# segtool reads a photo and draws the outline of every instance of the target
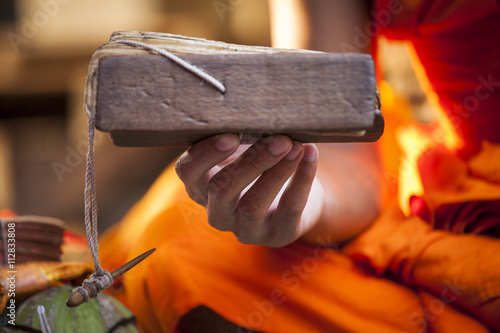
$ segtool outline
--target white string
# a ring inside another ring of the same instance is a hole
[[[93,118],[89,116],[88,121],[88,147],[86,171],[85,184],[85,225],[88,244],[94,264],[94,268],[95,272],[90,276],[90,279],[86,279],[81,287],[76,289],[84,296],[85,303],[91,298],[97,296],[98,293],[110,287],[113,283],[113,278],[110,272],[102,268],[98,256],[98,233],[97,210],[94,162],[93,154],[94,148],[94,140],[95,124]],[[90,295],[87,290],[90,290]]]
[[[225,93],[226,89],[224,85],[219,81],[199,68],[193,65],[179,57],[170,52],[153,45],[147,43],[130,40],[117,40],[109,43],[110,44],[123,44],[130,45],[136,47],[141,47],[147,50],[153,51],[169,59],[185,69],[196,75],[202,79],[210,83],[222,93]]]
[[[93,118],[88,118],[88,131],[89,136],[86,171],[85,188],[85,224],[88,243],[94,264],[95,272],[99,275],[103,275],[103,270],[98,258],[98,241],[97,218],[97,209],[95,187],[95,177],[93,153],[94,147],[94,136],[95,126]]]
[[[94,150],[94,140],[95,124],[94,113],[90,112],[88,104],[85,104],[85,111],[88,116],[88,147],[86,171],[85,184],[85,225],[87,238],[89,247],[94,264],[95,271],[89,278],[84,281],[83,286],[76,289],[83,295],[85,303],[100,292],[110,287],[113,282],[113,278],[110,272],[103,269],[98,258],[98,233],[97,210],[94,162],[93,152]],[[226,89],[222,83],[200,69],[175,55],[156,46],[141,42],[130,40],[118,40],[108,44],[125,44],[137,47],[141,47],[147,50],[153,51],[169,59],[178,65],[211,84],[222,93],[225,93]]]

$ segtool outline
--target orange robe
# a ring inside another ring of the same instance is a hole
[[[429,94],[434,93],[444,113],[439,126],[450,132],[450,141],[435,142],[414,166],[420,169],[424,192],[411,198],[411,215],[406,215],[396,206],[389,205],[371,227],[356,239],[346,245],[332,244],[308,245],[298,242],[277,249],[240,244],[231,233],[220,232],[208,226],[204,209],[192,202],[171,166],[163,173],[145,196],[134,206],[121,223],[112,228],[101,240],[102,265],[109,271],[154,246],[158,250],[137,268],[129,272],[113,286],[113,294],[134,312],[145,332],[174,332],[181,317],[197,306],[204,305],[237,325],[267,332],[485,332],[500,329],[500,252],[498,207],[500,203],[500,146],[485,142],[500,143],[499,119],[500,89],[495,85],[500,79],[500,43],[496,43],[500,22],[499,1],[376,1],[374,9],[377,13],[387,9],[391,16],[383,24],[382,33],[391,38],[410,38],[426,72]],[[453,103],[462,103],[471,94],[481,102],[477,109],[465,112]],[[390,9],[399,4],[404,10],[392,13]],[[481,83],[483,88],[478,89],[481,99],[473,94]],[[459,151],[461,159],[449,151]],[[486,86],[479,76],[491,83]]]
[[[207,225],[205,212],[188,198],[173,169],[169,168],[158,180],[147,195],[135,206],[121,223],[105,235],[101,247],[102,264],[111,270],[140,253],[156,246],[157,252],[140,266],[125,275],[120,288],[114,295],[136,314],[145,332],[172,332],[181,316],[199,305],[205,305],[236,324],[267,332],[340,332],[344,331],[367,332],[422,332],[431,327],[437,332],[453,332],[466,328],[468,332],[488,332],[484,324],[500,329],[500,241],[491,237],[472,235],[458,235],[436,230],[417,216],[407,218],[396,208],[387,210],[370,229],[353,242],[339,249],[325,244],[314,246],[297,242],[283,248],[274,249],[240,244],[232,234],[218,231]],[[460,179],[465,186],[476,186],[483,194],[481,187],[486,186],[500,198],[500,187],[476,178]],[[493,151],[500,157],[500,146]]]

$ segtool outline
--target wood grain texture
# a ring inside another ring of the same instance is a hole
[[[227,92],[223,95],[213,87],[162,56],[146,53],[144,55],[110,56],[100,59],[96,97],[96,116],[98,129],[111,133],[114,143],[121,146],[188,146],[205,137],[223,132],[244,133],[244,141],[251,142],[262,136],[281,133],[304,142],[371,141],[378,138],[362,136],[363,132],[374,126],[376,104],[373,62],[369,56],[357,54],[229,54],[183,55],[182,58],[201,68],[222,82],[226,86]]]
[[[251,143],[264,136],[282,133],[302,142],[333,142],[376,141],[383,132],[383,119],[380,113],[380,101],[375,79],[373,60],[369,55],[355,54],[331,54],[306,50],[292,50],[240,45],[170,34],[139,31],[120,31],[112,34],[109,42],[96,51],[90,63],[85,102],[87,113],[96,120],[97,128],[110,133],[114,143],[120,146],[156,146],[187,147],[206,137],[223,132],[239,133],[243,142]],[[223,94],[207,83],[164,57],[138,47],[113,43],[121,40],[131,40],[155,45],[177,55],[202,69],[223,83],[228,90]]]

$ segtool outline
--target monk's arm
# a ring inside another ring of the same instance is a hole
[[[318,144],[320,155],[316,181],[320,182],[324,191],[323,199],[316,198],[311,194],[309,200],[323,200],[323,209],[319,219],[312,229],[302,236],[303,240],[314,242],[319,240],[335,242],[344,241],[354,236],[368,226],[377,217],[379,206],[381,173],[376,145],[368,143],[353,144]],[[273,46],[277,47],[310,49],[328,52],[344,52],[342,45],[349,45],[358,48],[359,52],[370,53],[371,44],[367,43],[360,44],[355,38],[355,27],[364,28],[369,19],[368,14],[367,2],[359,0],[355,1],[333,0],[328,1],[306,0],[269,0]]]
[[[379,213],[380,189],[380,170],[376,148],[375,144],[365,143],[354,144],[319,144],[319,163],[317,173],[317,179],[323,187],[323,208],[318,220],[310,230],[302,236],[303,240],[310,242],[343,242],[355,236],[371,224]]]

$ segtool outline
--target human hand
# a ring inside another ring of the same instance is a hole
[[[240,242],[247,244],[259,244],[274,247],[284,246],[296,240],[311,228],[319,218],[323,204],[323,189],[315,177],[318,158],[318,151],[315,145],[299,143],[281,135],[267,137],[257,142],[244,151],[240,145],[238,136],[233,134],[222,134],[205,139],[198,143],[185,152],[177,161],[175,166],[178,175],[183,182],[190,197],[195,201],[206,208],[209,224],[219,230],[233,232]]]

